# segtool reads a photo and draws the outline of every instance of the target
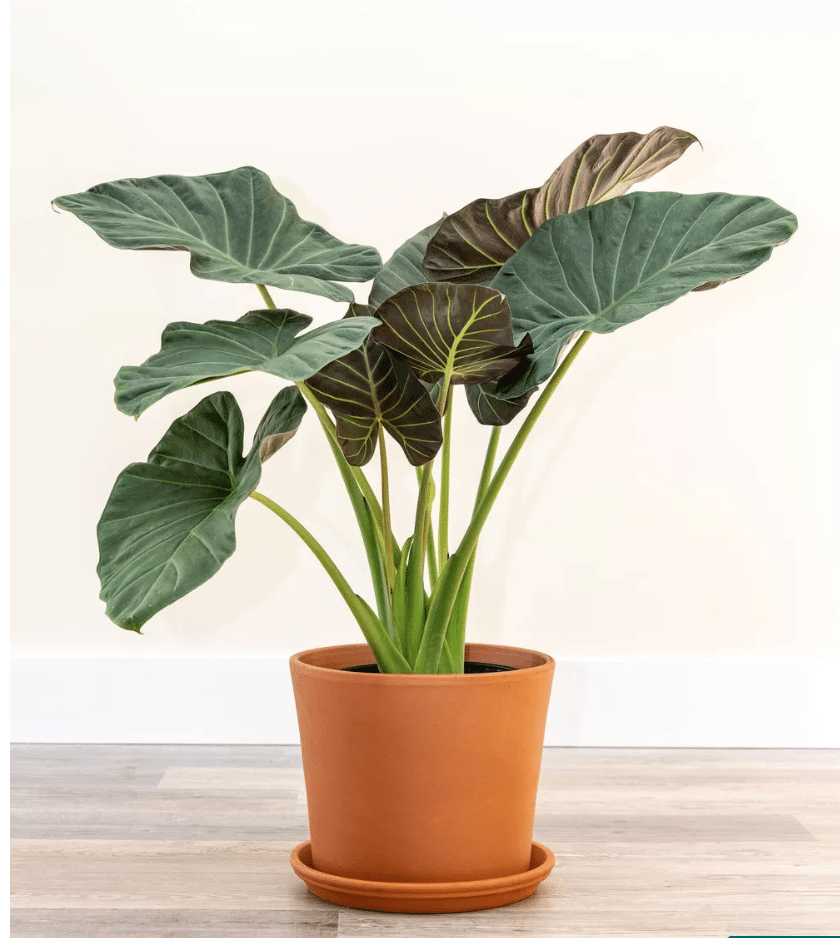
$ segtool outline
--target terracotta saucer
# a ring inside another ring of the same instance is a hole
[[[368,910],[413,913],[445,913],[480,910],[507,905],[523,899],[533,894],[538,884],[548,876],[555,863],[555,856],[549,848],[537,842],[532,843],[530,870],[505,877],[465,882],[421,883],[383,882],[358,880],[321,872],[312,867],[311,841],[305,841],[295,847],[291,854],[291,864],[297,876],[304,881],[312,893],[322,899],[335,904]]]

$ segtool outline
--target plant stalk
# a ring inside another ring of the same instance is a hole
[[[368,503],[379,533],[384,541],[384,534],[382,530],[382,509],[376,496],[369,482],[360,467],[351,466],[347,464],[355,480]],[[296,386],[316,413],[326,433],[337,445],[337,436],[334,424],[321,403],[314,396],[304,382],[296,382]],[[256,285],[266,305],[271,309],[277,308],[267,288],[261,284]],[[346,462],[340,448],[332,447],[337,458]]]
[[[431,527],[430,508],[430,491],[434,458],[422,466],[416,509],[412,553],[407,572],[407,618],[404,645],[410,662],[414,663],[414,658],[421,646],[425,632],[426,622],[425,593],[423,583],[428,540]],[[439,414],[443,414],[450,387],[451,373],[447,372],[444,376],[437,403]]]
[[[449,551],[448,529],[449,525],[450,466],[451,450],[452,415],[454,407],[454,395],[450,392],[448,396],[449,400],[444,403],[443,439],[441,455],[439,516],[438,527],[438,566],[441,570],[448,559]]]
[[[553,375],[529,412],[500,463],[476,510],[460,544],[441,573],[433,594],[419,651],[413,663],[415,672],[435,673],[439,662],[448,624],[466,571],[474,552],[477,540],[502,487],[529,434],[565,375],[592,333],[583,332]]]
[[[394,562],[389,476],[385,436],[381,421],[378,427],[378,440],[380,456],[380,464],[382,499],[383,525],[383,557],[388,588],[389,596],[393,598],[394,585],[396,573]]]
[[[473,575],[476,560],[477,548],[476,544],[460,585],[455,605],[447,628],[443,651],[443,660],[452,662],[456,673],[463,673],[467,619]],[[495,425],[491,431],[476,495],[474,510],[475,511],[484,495],[491,479],[502,428]]]
[[[264,505],[291,527],[311,550],[331,578],[356,619],[374,655],[381,670],[391,673],[409,673],[411,668],[379,620],[353,590],[328,553],[302,523],[271,499],[254,490],[249,496]]]

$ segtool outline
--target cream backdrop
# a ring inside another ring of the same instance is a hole
[[[596,336],[578,359],[510,478],[481,546],[469,631],[472,640],[537,647],[559,658],[617,657],[829,661],[840,652],[838,612],[840,429],[836,129],[830,86],[835,60],[827,4],[755,4],[377,3],[148,0],[142,4],[21,0],[13,5],[13,628],[12,651],[24,656],[134,658],[281,657],[302,648],[362,639],[322,569],[277,518],[250,500],[238,513],[238,551],[213,580],[148,623],[141,637],[109,623],[97,595],[95,524],[118,471],[145,456],[170,423],[212,389],[235,391],[251,431],[278,385],[267,376],[246,376],[170,396],[134,422],[113,408],[112,379],[119,365],[140,362],[159,347],[160,332],[169,321],[234,318],[261,305],[258,290],[191,277],[186,253],[114,251],[71,215],[52,212],[50,198],[119,177],[217,172],[250,163],[264,170],[302,213],[345,240],[374,244],[384,255],[436,217],[482,195],[501,195],[540,183],[587,135],[672,124],[695,133],[703,143],[641,188],[762,194],[797,212],[801,230],[759,270],[714,292],[692,294],[611,336]],[[317,424],[310,414],[295,441],[268,463],[260,488],[299,516],[331,550],[354,584],[365,584],[363,559],[344,492]],[[473,493],[485,436],[458,395],[455,530]],[[275,291],[276,301],[324,320],[344,311],[326,299]],[[414,475],[391,447],[403,533],[415,489]]]

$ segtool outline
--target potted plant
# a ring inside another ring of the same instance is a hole
[[[256,369],[284,382],[246,448],[242,414],[229,391],[212,393],[172,425],[144,462],[131,464],[118,476],[99,523],[101,597],[117,626],[138,632],[148,619],[214,575],[235,548],[235,513],[248,498],[263,504],[296,533],[322,564],[360,628],[366,642],[304,651],[291,657],[312,837],[292,853],[292,866],[316,895],[340,904],[380,910],[455,911],[499,906],[530,895],[553,866],[552,851],[530,839],[553,666],[550,656],[524,649],[464,642],[478,538],[521,450],[567,372],[593,333],[610,333],[693,290],[708,289],[759,267],[797,228],[793,214],[766,198],[727,194],[625,193],[678,158],[697,138],[683,131],[661,126],[648,134],[595,135],[579,146],[542,185],[499,199],[479,199],[431,224],[403,244],[383,266],[375,248],[345,243],[300,216],[263,173],[251,167],[206,176],[123,179],[54,200],[117,248],[189,251],[195,276],[256,287],[265,306],[234,321],[176,322],[164,329],[160,349],[139,365],[120,368],[115,380],[117,408],[136,418],[167,393]],[[371,575],[370,603],[349,583],[320,541],[281,505],[257,490],[263,462],[292,440],[308,407],[321,424],[355,514]],[[460,384],[478,423],[488,426],[487,451],[468,527],[455,538],[449,524],[453,400]],[[418,475],[414,530],[397,534],[392,526],[386,430]],[[324,296],[348,305],[342,318],[313,328],[307,315],[275,307],[269,287]],[[373,280],[368,302],[359,304],[344,283]],[[378,456],[377,492],[362,468]],[[500,453],[502,427],[517,423]]]

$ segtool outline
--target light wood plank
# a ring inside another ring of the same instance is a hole
[[[499,909],[453,915],[415,915],[385,914],[343,909],[339,913],[338,938],[361,938],[365,936],[396,935],[400,938],[422,938],[479,935],[491,938],[574,938],[585,936],[600,938],[721,938],[730,935],[800,935],[837,937],[836,913],[817,910],[806,912],[754,912],[710,905],[696,911],[674,911],[667,909],[635,911],[603,903],[600,908],[582,912],[568,910],[546,911],[536,907],[532,898]]]
[[[549,843],[594,843],[620,841],[639,843],[742,842],[767,842],[778,843],[812,841],[816,838],[794,818],[787,815],[771,815],[733,814],[721,816],[710,813],[703,814],[639,815],[634,813],[618,814],[606,811],[599,814],[559,814],[539,813],[535,821],[534,836],[537,841]]]
[[[456,916],[398,916],[339,909],[314,898],[294,875],[288,861],[289,849],[309,835],[298,747],[92,746],[18,746],[13,749],[13,830],[20,839],[13,843],[13,901],[19,938],[182,936],[225,936],[334,934],[459,935],[469,931],[490,936],[634,936],[837,935],[840,918],[840,753],[833,751],[547,749],[544,753],[535,835],[556,850],[557,867],[533,898],[506,908]]]
[[[178,767],[170,768],[165,771],[157,787],[161,789],[178,790],[228,790],[251,789],[301,792],[304,787],[303,767],[289,766],[276,768],[254,767],[216,767],[212,768]]]
[[[67,909],[273,909],[298,910],[324,909],[323,903],[311,895],[290,869],[289,852],[298,841],[173,841],[45,840],[12,841],[12,902],[14,908]]]
[[[337,932],[338,910],[265,911],[259,912],[240,910],[229,911],[203,910],[174,911],[111,909],[104,910],[37,909],[33,910],[13,910],[11,916],[11,934],[16,938],[111,938],[117,934],[120,938],[247,938],[333,938]]]
[[[57,834],[73,839],[212,839],[306,839],[309,827],[304,806],[297,792],[257,791],[170,791],[153,788],[132,790],[103,791],[86,787],[82,789],[26,789],[17,791],[12,823],[12,836],[16,838],[53,837]]]

